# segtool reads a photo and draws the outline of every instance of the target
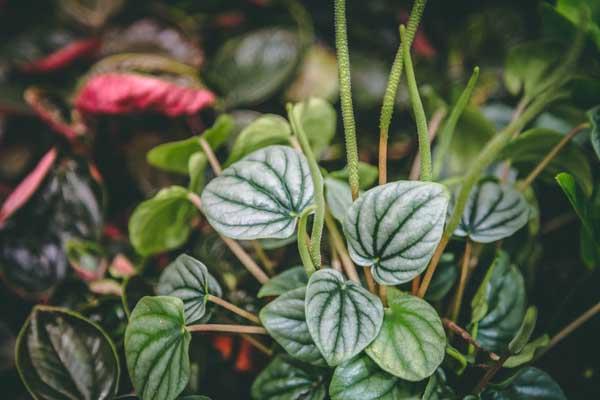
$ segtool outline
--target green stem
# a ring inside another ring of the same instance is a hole
[[[297,236],[298,248],[301,259],[306,272],[309,277],[316,271],[316,269],[311,256],[309,245],[309,240],[308,235],[306,231],[307,225],[307,221],[310,214],[314,211],[315,207],[312,206],[305,209],[299,217],[298,226]]]
[[[403,55],[406,73],[408,88],[417,127],[421,168],[421,180],[426,181],[432,181],[432,176],[431,168],[432,168],[429,134],[425,112],[420,97],[410,54],[410,46],[407,39],[407,35],[405,27],[401,24],[400,29],[400,33],[402,44]]]
[[[454,132],[459,119],[469,102],[479,76],[479,67],[475,67],[466,87],[453,108],[450,115],[439,136],[439,141],[437,146],[433,164],[433,177],[436,178],[439,176],[444,159],[449,150]]]
[[[345,0],[335,0],[335,27],[336,45],[340,90],[340,97],[346,146],[349,180],[353,199],[357,198],[359,194],[358,153],[356,134],[356,126],[354,116],[351,85],[351,75],[347,35],[346,16],[346,7]]]
[[[310,240],[310,250],[313,266],[317,268],[321,267],[321,244],[325,218],[325,203],[322,174],[303,127],[294,111],[294,106],[288,103],[288,117],[291,123],[292,127],[298,138],[302,150],[308,161],[310,171],[314,189],[314,202],[316,207]]]
[[[286,0],[285,3],[289,13],[292,18],[297,24],[301,43],[304,50],[306,50],[313,41],[314,37],[314,30],[313,21],[310,15],[302,4],[302,3],[296,0]]]
[[[400,45],[397,51],[390,73],[382,105],[380,117],[380,131],[379,154],[379,184],[384,184],[387,180],[387,147],[389,132],[389,128],[393,115],[396,96],[403,69],[403,64],[402,45]],[[413,6],[409,19],[407,27],[407,39],[411,45],[423,13],[427,0],[416,0]]]

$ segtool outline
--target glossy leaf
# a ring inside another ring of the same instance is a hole
[[[534,367],[528,367],[520,370],[516,374],[504,381],[498,384],[492,385],[482,393],[481,400],[566,400],[567,398],[557,383],[546,373]]]
[[[309,331],[316,345],[329,365],[334,366],[349,360],[358,354],[371,343],[380,330],[383,319],[383,306],[379,298],[354,282],[345,280],[341,273],[332,269],[321,269],[311,275],[306,291],[306,320]]]
[[[293,357],[301,361],[317,365],[326,365],[309,332],[305,314],[305,304],[306,288],[302,287],[287,292],[278,297],[263,308],[260,312],[259,316],[262,323],[272,337]]]
[[[335,369],[329,389],[329,393],[332,400],[421,400],[421,390],[416,384],[404,381],[380,369],[375,362],[367,356],[363,354],[345,363],[340,365]]]
[[[352,205],[352,196],[350,187],[348,183],[340,180],[329,177],[325,177],[324,182],[326,203],[333,217],[343,224],[347,212]]]
[[[480,243],[490,243],[510,236],[525,225],[529,219],[529,206],[524,196],[517,190],[510,186],[497,183],[493,181],[482,181],[473,188],[464,211],[459,225],[453,234],[462,237],[469,237],[472,241]]]
[[[373,276],[379,284],[394,285],[410,281],[425,269],[442,235],[450,193],[442,185],[435,183],[411,181],[399,181],[374,188],[359,197],[348,211],[344,224],[344,230],[349,246],[350,254],[354,262],[362,266],[372,266]]]
[[[378,335],[372,343],[366,350],[367,355],[372,359],[384,370],[396,376],[409,381],[420,381],[432,375],[444,359],[446,343],[446,337],[440,318],[434,308],[425,301],[417,297],[406,295],[395,298],[385,311],[383,325]]]
[[[534,306],[530,306],[527,310],[524,317],[520,327],[515,335],[508,345],[508,349],[511,354],[519,354],[523,349],[528,342],[535,328],[537,320],[537,308]]]
[[[358,168],[358,172],[360,183],[360,189],[365,190],[371,187],[377,181],[378,177],[378,169],[377,167],[361,161],[359,161]],[[328,176],[329,177],[346,182],[348,182],[348,177],[349,177],[347,168],[331,172]]]
[[[218,232],[231,238],[245,240],[273,238],[281,239],[290,237],[294,232],[297,218],[312,201],[313,187],[306,158],[295,150],[284,146],[269,146],[247,156],[224,170],[222,174],[207,185],[202,194],[203,211],[209,222]]]
[[[129,236],[132,244],[138,253],[145,255],[153,254],[179,247],[186,241],[192,228],[190,221],[197,212],[193,205],[188,201],[188,191],[182,187],[174,186],[162,190],[153,198],[140,203],[131,216],[129,223]]]
[[[452,253],[444,253],[441,258],[428,290],[425,297],[429,301],[433,302],[442,300],[446,296],[453,286],[457,279],[459,274],[458,270],[458,266],[454,256]]]
[[[534,340],[526,344],[523,348],[519,354],[510,356],[503,365],[503,367],[508,368],[514,368],[520,366],[529,362],[535,358],[536,354],[550,343],[550,339],[549,335],[545,334]]]
[[[592,126],[590,136],[590,140],[597,156],[600,160],[600,106],[597,106],[588,112],[588,117]]]
[[[312,367],[294,363],[282,356],[277,356],[270,363],[257,377],[252,386],[251,393],[252,399],[257,400],[323,400],[326,396],[326,389],[323,376]]]
[[[521,44],[510,49],[507,58],[504,74],[505,85],[514,96],[523,90],[526,96],[531,97],[537,94],[552,68],[560,59],[564,52],[559,43],[551,41],[535,41]]]
[[[159,296],[142,298],[131,314],[125,335],[125,352],[129,374],[137,394],[144,400],[174,400],[185,388],[189,379],[190,369],[190,364],[188,352],[191,335],[185,328],[184,309],[182,300],[174,297]]]
[[[199,261],[183,253],[164,269],[160,277],[156,290],[158,295],[176,297],[182,300],[184,305],[184,311],[186,323],[190,324],[200,320],[208,320],[210,317],[210,312],[207,313],[207,297],[210,294],[218,297],[222,297],[222,291],[217,281],[208,271],[205,265]]]
[[[119,362],[114,346],[106,333],[95,324],[79,315],[66,309],[37,305],[23,327],[17,340],[15,358],[21,379],[34,399],[62,399],[66,398],[95,400],[100,399],[112,399],[117,392],[119,377]]]
[[[319,98],[310,98],[293,106],[292,111],[296,119],[302,126],[311,147],[316,157],[318,157],[328,147],[335,135],[337,124],[337,115],[335,110],[331,104],[324,100]]]
[[[257,296],[258,298],[279,296],[298,288],[305,287],[309,281],[303,266],[295,266],[275,276],[263,285],[259,291]]]

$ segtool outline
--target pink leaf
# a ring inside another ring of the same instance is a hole
[[[21,67],[24,72],[31,73],[44,73],[56,71],[68,66],[78,59],[92,56],[99,50],[101,42],[95,38],[90,38],[88,39],[76,40],[42,58],[26,64]]]

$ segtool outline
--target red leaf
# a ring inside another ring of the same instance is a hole
[[[5,201],[0,209],[0,228],[4,223],[4,222],[27,202],[36,191],[52,167],[57,157],[57,149],[51,148],[38,163],[32,172],[28,174],[25,178],[12,192]]]
[[[36,115],[54,131],[64,136],[71,141],[75,139],[80,133],[74,125],[72,125],[65,121],[57,107],[45,98],[42,91],[36,88],[28,88],[25,92],[24,96],[26,101],[34,111]]]
[[[79,92],[75,100],[76,108],[85,113],[92,114],[112,114],[112,115],[153,111],[173,117],[183,115],[194,115],[200,110],[214,104],[215,96],[212,92],[206,89],[185,87],[153,77],[135,74],[119,73],[108,73],[94,76],[90,78]]]
[[[213,338],[212,342],[213,345],[223,358],[223,359],[227,360],[231,357],[233,349],[233,340],[230,336],[222,335],[218,335]]]
[[[95,38],[89,38],[74,41],[42,58],[26,64],[21,67],[24,72],[31,73],[44,73],[56,71],[68,66],[78,59],[92,56],[99,50],[101,42]]]

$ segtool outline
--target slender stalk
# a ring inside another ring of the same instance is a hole
[[[189,332],[224,332],[229,333],[250,334],[254,334],[269,335],[266,329],[262,327],[256,326],[237,325],[229,324],[198,324],[186,326],[186,330]]]
[[[329,212],[326,212],[325,221],[331,241],[340,257],[345,272],[349,279],[360,285],[360,280],[356,268],[349,255],[342,236],[338,229],[336,224]]]
[[[299,218],[297,232],[297,241],[299,253],[304,267],[307,274],[310,277],[316,270],[313,260],[310,253],[310,247],[308,235],[306,231],[307,227],[307,222],[309,214],[314,211],[314,207],[309,207],[303,211]]]
[[[419,275],[412,280],[411,287],[411,294],[416,296],[418,292],[419,287],[421,282],[421,276]]]
[[[531,184],[548,165],[560,152],[577,134],[589,128],[590,124],[586,122],[579,125],[575,127],[557,143],[554,147],[538,164],[525,179],[518,185],[518,189],[522,191],[526,190]]]
[[[313,152],[304,129],[297,116],[292,105],[288,103],[288,116],[294,131],[297,136],[303,152],[306,157],[308,162],[314,189],[314,195],[315,213],[310,240],[310,252],[314,268],[320,268],[322,263],[321,256],[321,250],[322,234],[324,226],[325,212],[325,200],[323,186],[323,180],[319,165]]]
[[[358,157],[358,150],[356,136],[356,126],[354,116],[351,83],[351,76],[346,23],[346,7],[345,0],[335,0],[335,27],[336,47],[340,88],[340,98],[346,146],[349,180],[353,200],[358,198],[359,192]]]
[[[334,244],[330,239],[329,241],[330,250],[331,256],[331,267],[336,270],[343,273],[342,266],[339,256]]]
[[[252,246],[256,255],[260,261],[264,266],[268,273],[271,274],[274,272],[274,263],[269,257],[266,252],[257,240],[253,240],[249,242]]]
[[[410,50],[405,27],[401,24],[400,32],[408,89],[416,122],[419,144],[420,164],[421,180],[429,182],[432,178],[432,168],[431,153],[429,137],[429,132],[427,126],[427,121],[424,109],[420,97],[410,54]]]
[[[453,306],[450,318],[451,320],[457,322],[460,311],[468,274],[469,270],[469,265],[471,258],[472,244],[471,240],[467,239],[464,252],[461,268],[461,273],[460,277],[459,284],[453,304]]]
[[[470,335],[468,331],[461,327],[457,324],[449,319],[443,318],[442,321],[443,325],[449,330],[457,334],[466,342],[475,348],[477,352],[484,350],[474,338]],[[500,358],[496,353],[492,352],[487,352],[490,359],[497,362]]]
[[[445,108],[440,108],[436,110],[431,118],[429,125],[429,130],[428,134],[430,142],[433,142],[436,136],[436,134],[441,123],[446,114]],[[417,154],[413,162],[409,175],[409,180],[414,180],[418,179],[420,171],[420,156],[421,155]]]
[[[379,185],[387,183],[387,149],[389,132],[389,128],[393,115],[396,96],[403,69],[402,45],[399,46],[390,72],[381,110],[380,119],[380,130],[379,153]],[[411,46],[426,4],[427,0],[415,0],[407,26],[407,36],[406,38],[409,42],[409,46]]]
[[[242,334],[240,335],[257,349],[266,355],[270,357],[274,356],[273,355],[273,351],[260,341],[248,334]]]
[[[387,299],[387,286],[385,285],[379,285],[379,296],[385,308],[388,304]]]
[[[510,354],[506,354],[501,356],[499,360],[489,369],[488,369],[484,375],[478,383],[473,391],[476,395],[482,392],[501,368],[508,358]]]
[[[222,168],[220,164],[209,143],[201,136],[199,136],[198,140],[214,172],[218,177],[222,172]]]
[[[367,285],[368,290],[372,293],[376,295],[378,294],[377,284],[374,280],[373,275],[372,277],[371,267],[367,267],[363,268]]]
[[[259,318],[254,314],[242,309],[239,307],[219,297],[209,294],[206,296],[206,300],[218,305],[246,319],[250,321],[255,323],[260,324]]]

